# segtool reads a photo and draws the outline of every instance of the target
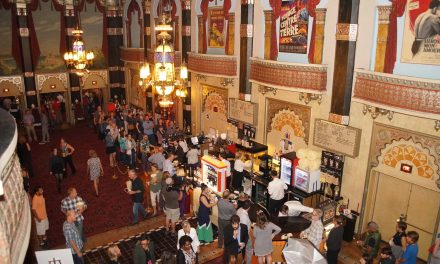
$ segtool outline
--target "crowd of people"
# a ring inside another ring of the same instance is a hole
[[[128,175],[125,191],[132,201],[133,214],[131,224],[136,225],[143,219],[165,213],[165,233],[174,238],[177,246],[177,254],[168,251],[160,252],[161,263],[197,264],[201,246],[214,242],[214,235],[212,223],[212,207],[218,206],[218,236],[217,247],[224,250],[224,263],[250,263],[253,255],[258,258],[258,263],[271,263],[273,248],[271,241],[282,229],[271,221],[269,216],[276,217],[297,216],[304,212],[311,214],[311,226],[299,234],[301,238],[307,239],[318,249],[325,243],[328,264],[338,263],[338,255],[341,249],[345,220],[343,216],[336,216],[333,222],[334,226],[326,236],[321,220],[323,213],[320,209],[309,208],[296,201],[284,201],[286,186],[275,171],[271,172],[272,180],[268,185],[269,203],[269,214],[261,210],[257,210],[255,224],[250,221],[249,211],[253,204],[243,190],[243,182],[244,174],[249,172],[251,165],[249,156],[239,152],[234,155],[225,150],[219,152],[218,158],[227,165],[227,187],[232,191],[226,190],[218,200],[212,193],[209,187],[202,183],[198,209],[190,207],[193,194],[192,183],[186,181],[184,175],[192,175],[199,169],[200,149],[185,140],[183,133],[176,126],[173,120],[163,118],[157,114],[146,113],[123,105],[116,105],[115,111],[106,113],[99,105],[90,115],[89,123],[103,143],[111,167]],[[407,226],[404,221],[397,222],[396,232],[387,246],[380,248],[381,238],[378,225],[374,222],[368,223],[365,238],[357,242],[363,253],[360,263],[372,263],[379,256],[379,263],[415,264],[418,252],[417,242],[420,236],[414,231],[406,232]],[[70,187],[67,191],[67,196],[61,202],[61,211],[67,216],[62,227],[67,247],[71,249],[74,263],[84,263],[83,254],[84,246],[87,241],[84,235],[84,219],[83,214],[88,205],[78,194],[76,188]],[[53,175],[57,192],[62,192],[62,179],[69,174],[76,174],[73,156],[75,152],[74,144],[61,138],[58,147],[52,149],[52,154],[49,161],[49,173]],[[24,186],[29,191],[29,177],[33,177],[30,142],[37,141],[32,113],[27,111],[23,117],[23,123],[28,139],[23,135],[19,137],[17,151],[23,171]],[[36,185],[32,201],[32,210],[37,229],[37,238],[42,248],[49,248],[46,233],[49,227],[44,197],[44,188]],[[139,238],[133,251],[133,263],[155,263],[156,259],[154,243],[149,236],[144,235]],[[95,195],[99,197],[99,180],[104,174],[103,165],[95,150],[90,149],[87,164],[87,174],[92,182]],[[122,251],[115,245],[111,245],[107,251],[111,263],[117,263]],[[432,263],[440,263],[440,238],[432,248],[433,258]],[[197,212],[197,226],[193,226],[184,218],[191,212]],[[152,208],[151,216],[149,208],[145,208],[145,192],[149,188],[149,204]],[[183,220],[181,230],[176,230],[176,222]],[[44,141],[49,141],[49,135],[42,129]],[[233,190],[240,192],[238,200]],[[42,110],[42,125],[45,114]],[[116,172],[112,178],[117,179]]]

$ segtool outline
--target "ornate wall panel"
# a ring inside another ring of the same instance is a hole
[[[35,77],[36,81],[37,89],[40,93],[63,92],[67,91],[69,84],[68,77],[67,73],[50,73],[46,74],[36,74]]]
[[[269,152],[273,154],[275,152],[279,153],[281,148],[283,148],[288,151],[298,150],[298,148],[306,147],[308,145],[310,129],[311,108],[306,106],[296,104],[274,99],[267,98],[266,103],[266,123],[265,127],[266,137],[266,142],[269,147]]]
[[[354,90],[353,100],[358,102],[370,104],[393,109],[395,108],[397,112],[401,112],[425,118],[439,118],[440,112],[440,81],[438,80],[412,78],[410,77],[393,75],[389,74],[372,72],[363,70],[356,70],[356,78]]]
[[[201,115],[202,123],[202,129],[206,134],[210,133],[212,129],[217,130],[221,133],[226,132],[226,129],[228,126],[227,118],[228,114],[228,90],[223,88],[205,85],[202,85],[202,117]]]
[[[388,126],[382,124],[374,123],[370,153],[370,167],[383,168],[392,172],[402,177],[408,177],[408,181],[417,183],[429,188],[436,186],[440,189],[440,138],[394,127]],[[402,163],[413,166],[413,170],[412,174],[406,175],[399,170]]]
[[[237,59],[235,56],[219,55],[212,55],[192,53],[188,53],[188,68],[191,72],[195,73],[204,74],[221,77],[237,77]]]
[[[316,93],[320,93],[325,92],[327,81],[327,67],[323,65],[301,64],[297,64],[264,60],[256,58],[251,58],[251,68],[250,81],[256,83],[266,86],[274,87],[284,89],[301,92]]]
[[[14,96],[18,96],[23,94],[24,90],[24,86],[23,77],[21,76],[16,76],[18,75],[14,76],[0,77],[0,97]]]
[[[108,86],[108,72],[104,70],[96,70],[92,71],[89,71],[89,73],[87,73],[80,79],[81,83],[82,89],[87,89],[104,88]]]

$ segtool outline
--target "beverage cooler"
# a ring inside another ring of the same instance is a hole
[[[206,155],[201,158],[201,162],[202,176],[201,178],[203,183],[205,183],[210,189],[216,193],[222,193],[226,188],[226,165],[222,162],[216,158],[209,155]]]
[[[303,170],[297,167],[296,169],[295,167],[294,182],[294,187],[295,187],[307,193],[311,193],[320,190],[320,170],[312,171],[311,172]]]
[[[294,186],[294,177],[295,169],[298,163],[298,161],[296,158],[296,152],[290,152],[280,156],[280,179],[284,181],[288,186]]]

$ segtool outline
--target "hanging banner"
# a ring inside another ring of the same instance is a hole
[[[406,63],[440,65],[440,29],[439,25],[440,13],[440,3],[432,0],[408,0],[407,4],[403,36],[401,62]]]
[[[308,26],[308,17],[307,4],[308,0],[291,0],[289,1],[282,1],[281,11],[280,16],[279,49],[280,52],[295,53],[307,54]]]
[[[213,48],[224,48],[225,43],[224,30],[224,15],[223,8],[211,8],[213,9],[209,9],[209,20],[208,24],[209,28],[208,47]]]

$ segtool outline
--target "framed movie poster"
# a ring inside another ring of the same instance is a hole
[[[307,7],[308,0],[290,0],[286,1],[282,1],[280,17],[279,52],[298,53],[307,54],[308,27],[308,19],[309,17]]]
[[[210,10],[209,8],[208,32],[209,33],[208,40],[208,47],[213,48],[224,48],[225,44],[225,24],[223,8],[212,8]]]
[[[431,0],[407,0],[403,37],[401,60],[401,62],[406,63],[440,65],[440,29],[439,25],[440,15],[440,5]],[[429,5],[433,2],[432,6]]]

